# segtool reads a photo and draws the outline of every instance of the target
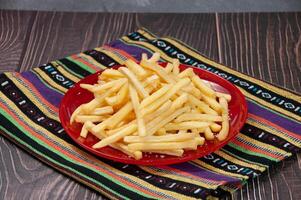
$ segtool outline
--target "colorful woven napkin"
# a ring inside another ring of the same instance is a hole
[[[5,73],[0,75],[0,125],[1,133],[34,156],[65,174],[70,176],[90,187],[113,199],[185,199],[204,198],[209,196],[220,197],[241,187],[248,179],[258,176],[270,166],[300,150],[301,146],[301,96],[282,89],[240,73],[206,58],[200,55],[197,51],[174,39],[168,38],[158,38],[146,30],[142,29],[128,35],[105,46],[57,60],[37,68],[21,73]],[[247,99],[249,112],[247,122],[242,129],[240,134],[231,142],[220,150],[197,160],[175,165],[156,167],[148,167],[123,164],[95,157],[77,146],[67,135],[61,125],[58,116],[58,107],[66,91],[76,82],[95,71],[123,63],[126,58],[131,57],[139,60],[142,52],[149,54],[153,52],[160,52],[164,61],[169,61],[173,58],[178,58],[182,63],[192,65],[212,72],[228,80],[241,89]]]

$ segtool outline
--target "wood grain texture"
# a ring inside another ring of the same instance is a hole
[[[294,91],[301,92],[301,13],[274,13],[272,14],[246,13],[244,14],[221,14],[217,15],[217,21],[219,29],[218,36],[219,44],[220,62],[232,67],[237,70],[247,74],[278,85]]]
[[[274,84],[301,93],[301,87],[301,17],[300,13],[263,14],[257,13],[246,13],[244,14],[216,14],[218,38],[219,62],[231,67],[239,71]],[[301,199],[301,171],[300,162],[301,164],[300,153],[298,155],[281,162],[276,166],[272,166],[264,175],[249,181],[247,185],[238,192],[234,194],[234,199]]]
[[[91,190],[69,178],[63,175],[35,159],[25,152],[1,136],[0,137],[0,199],[15,200],[25,200],[32,199],[37,200],[50,199],[54,200],[69,199],[88,199],[95,200],[106,199],[100,196],[97,192]]]
[[[143,26],[160,36],[168,35],[176,38],[192,46],[206,56],[232,67],[237,70],[278,85],[300,92],[301,35],[300,30],[301,14],[257,14],[167,14],[89,13],[34,12],[33,12],[0,11],[0,71],[16,70],[23,71],[46,62],[96,47],[113,40],[138,28]],[[102,196],[33,158],[0,136],[0,199],[102,199]],[[238,192],[233,195],[232,199],[301,199],[301,153],[287,160],[282,162],[268,170],[265,174],[251,181]]]
[[[116,39],[126,34],[135,30],[139,27],[145,27],[151,30],[155,30],[159,35],[168,35],[179,39],[189,44],[194,46],[207,56],[216,59],[217,57],[217,49],[211,47],[216,47],[216,42],[215,21],[214,14],[208,14],[204,15],[200,14],[193,15],[185,14],[151,14],[107,13],[66,13],[44,12],[36,12],[32,28],[30,34],[27,48],[19,70],[23,71],[34,66],[38,66],[52,60],[58,59],[76,53],[99,46]],[[204,28],[200,29],[201,24],[205,24]],[[191,34],[186,34],[188,30]]]
[[[19,64],[20,59],[25,49],[27,41],[28,32],[31,28],[32,13],[30,12],[11,11],[9,12],[0,10],[0,72],[7,71],[11,71],[16,70],[16,68]]]

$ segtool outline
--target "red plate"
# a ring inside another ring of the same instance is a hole
[[[142,160],[136,160],[117,150],[110,147],[106,147],[99,149],[93,149],[92,146],[99,141],[99,140],[90,133],[86,139],[79,136],[82,125],[78,123],[73,123],[72,126],[69,122],[70,117],[74,110],[80,105],[93,99],[93,95],[88,91],[80,88],[79,84],[84,83],[93,84],[97,82],[98,75],[101,74],[101,71],[88,76],[77,83],[66,93],[60,105],[59,112],[59,116],[63,127],[67,133],[74,141],[85,149],[94,154],[101,157],[120,162],[129,164],[146,165],[165,165],[179,163],[199,158],[215,151],[219,149],[225,145],[238,134],[246,120],[247,114],[247,107],[245,99],[242,93],[233,85],[231,83],[212,73],[201,69],[192,67],[195,73],[201,78],[210,82],[214,89],[217,91],[228,93],[232,96],[232,100],[229,102],[230,128],[228,137],[223,142],[216,141],[206,142],[203,146],[199,146],[197,150],[191,151],[185,151],[182,157],[178,157],[154,154],[144,154]],[[183,70],[192,66],[181,65],[179,69]],[[162,67],[166,65],[166,63],[162,63]]]

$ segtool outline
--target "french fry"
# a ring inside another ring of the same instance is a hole
[[[103,121],[108,118],[107,116],[91,115],[78,115],[75,117],[75,121],[79,123],[84,123],[88,121],[95,122],[99,122]]]
[[[165,72],[169,74],[172,70],[173,68],[173,64],[169,63],[168,63],[165,68],[164,67]]]
[[[91,115],[101,115],[112,114],[114,111],[112,107],[110,106],[104,106],[106,107],[96,108],[94,109],[92,113],[91,111]]]
[[[175,119],[174,122],[192,121],[198,121],[215,122],[222,122],[222,117],[220,116],[207,114],[191,113],[184,113]]]
[[[178,79],[179,78],[191,77],[195,75],[192,68],[188,68],[184,70],[177,75]]]
[[[153,135],[163,136],[161,135],[166,135],[166,131],[165,128],[162,128],[158,129],[158,131]]]
[[[189,95],[189,99],[188,97],[190,103],[196,106],[204,113],[214,115],[218,115],[218,113],[216,111],[209,107],[209,105],[202,101],[201,101],[193,96],[194,95]]]
[[[127,82],[126,84],[122,86],[120,90],[118,92],[116,96],[116,101],[114,105],[118,105],[125,104],[128,99],[128,89],[129,85]]]
[[[95,87],[95,85],[87,84],[80,84],[80,87],[84,89],[89,90],[91,92],[93,92],[93,90]]]
[[[92,148],[96,148],[95,149],[104,147],[108,145],[118,141],[124,137],[131,134],[137,130],[137,126],[136,124],[132,124],[126,128],[114,134],[103,139],[97,143],[92,146]]]
[[[74,121],[76,116],[82,112],[82,106],[84,105],[80,105],[80,106],[76,108],[74,112],[72,114],[70,118],[70,123],[71,125]]]
[[[148,136],[153,135],[156,131],[162,127],[167,124],[181,114],[189,110],[189,107],[183,107],[173,112],[172,113],[173,109],[170,109],[170,111],[165,113],[165,115],[161,116],[158,117],[146,125],[147,133]]]
[[[197,88],[204,94],[210,97],[215,98],[216,94],[215,96],[215,91],[213,90],[205,84],[204,83],[198,76],[193,76],[192,79],[192,81]]]
[[[222,108],[220,104],[214,99],[216,98],[212,98],[205,95],[202,95],[202,98],[204,102],[205,102],[212,108],[217,112],[220,113]]]
[[[143,137],[139,136],[128,136],[124,137],[123,141],[126,143],[146,143],[171,142],[175,142],[184,141],[192,139],[196,137],[196,134],[192,133],[180,133],[176,134],[168,134],[160,136],[147,136]]]
[[[190,80],[188,79],[183,79],[181,80],[173,86],[172,87],[169,91],[159,98],[152,104],[148,106],[143,110],[141,111],[145,114],[151,113],[168,100],[175,94],[183,87],[189,84]]]
[[[105,128],[109,128],[112,129],[119,123],[133,110],[132,104],[133,103],[129,102],[127,104],[122,107],[122,108],[109,118],[97,125],[92,129],[92,132],[95,133],[99,132],[105,129]]]
[[[129,150],[138,151],[153,151],[168,150],[183,149],[196,150],[199,142],[194,140],[187,140],[189,141],[179,142],[170,142],[152,143],[132,143],[128,145],[129,149]]]
[[[81,137],[86,138],[88,133],[91,128],[95,126],[91,121],[86,121],[82,127],[80,134]]]
[[[103,71],[99,77],[101,79],[105,78],[103,77],[114,78],[124,78],[125,76],[117,70],[111,69],[107,69]]]
[[[155,63],[159,61],[160,59],[160,54],[156,52],[156,54],[155,52],[149,60],[148,58],[148,62],[152,62]]]
[[[92,89],[92,92],[100,93],[114,86],[118,85],[119,87],[119,85],[122,86],[125,82],[126,84],[127,79],[126,78],[122,78],[120,79],[114,80],[104,84],[96,86]]]
[[[175,130],[186,130],[197,129],[202,132],[211,124],[207,122],[193,121],[189,121],[187,122],[171,123],[166,125],[165,127],[166,131]]]
[[[140,64],[143,67],[147,69],[149,69],[153,71],[163,80],[167,83],[170,83],[175,84],[175,80],[159,65],[157,63],[153,63],[146,61],[142,60]]]
[[[125,145],[121,143],[116,143],[108,145],[111,146],[111,147],[120,151],[126,154],[131,157],[136,158],[134,159],[138,160],[142,158],[142,152],[140,151],[130,151],[127,145]]]
[[[177,76],[178,75],[180,70],[179,69],[179,64],[180,64],[178,59],[173,59],[172,62],[173,67],[172,72],[174,76]]]
[[[219,141],[221,141],[225,140],[228,135],[229,129],[229,120],[228,105],[227,100],[225,98],[221,97],[220,99],[219,97],[219,101],[222,107],[222,119],[223,117],[222,127],[220,131],[216,136]]]
[[[142,53],[141,58],[141,60],[147,61],[148,59],[147,54],[146,53]]]
[[[207,127],[205,130],[204,135],[207,140],[214,140],[214,138],[215,138],[213,133],[210,128],[211,127]]]
[[[139,98],[137,92],[134,87],[130,84],[129,87],[130,96],[132,104],[132,106],[133,106],[137,121],[138,129],[139,136],[146,136],[146,130],[145,125],[141,111],[139,107]]]
[[[135,74],[136,74],[137,77],[138,75],[138,79],[142,79],[146,77],[147,76],[147,72],[138,64],[134,61],[129,59],[128,60],[124,62],[125,66],[127,66],[129,69],[130,70]]]
[[[216,92],[216,96],[219,98],[223,97],[224,98],[229,102],[231,101],[231,95],[229,94],[224,93],[220,92]]]
[[[145,107],[149,105],[165,94],[165,93],[171,89],[172,85],[171,84],[167,84],[169,85],[166,85],[157,91],[155,92],[151,95],[143,100],[142,101],[140,105],[140,109],[141,108]]]
[[[140,96],[144,98],[148,97],[149,95],[147,91],[143,88],[142,84],[138,79],[129,69],[124,67],[121,67],[117,70],[119,70],[128,77],[128,78],[136,89]]]
[[[222,128],[221,125],[220,125],[216,123],[212,123],[211,125],[210,123],[210,129],[214,132],[219,132],[221,129]]]

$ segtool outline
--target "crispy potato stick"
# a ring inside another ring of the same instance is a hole
[[[133,107],[131,102],[129,102],[125,105],[118,111],[108,119],[108,123],[107,128],[111,129],[113,128],[125,118],[126,118],[129,113],[133,110]]]
[[[97,85],[85,84],[80,84],[80,87],[87,90],[91,92],[93,92],[93,90],[96,86]]]
[[[207,105],[205,102],[201,101],[193,96],[194,95],[189,95],[189,98],[188,99],[190,103],[196,106],[203,112],[207,114],[216,115],[218,115],[218,113]]]
[[[222,128],[218,134],[216,136],[219,141],[222,141],[226,139],[228,135],[229,129],[229,118],[228,114],[229,116],[228,109],[228,104],[226,99],[222,97],[223,98],[219,98],[219,101],[222,107],[222,116],[223,120],[222,124]]]
[[[128,148],[128,146],[121,143],[116,143],[108,145],[111,146],[111,147],[120,151],[126,154],[131,157],[135,158],[137,160],[141,159],[143,155],[141,151],[130,151]]]
[[[92,129],[92,132],[95,133],[99,132],[105,129],[106,128],[112,129],[119,123],[133,110],[132,104],[133,103],[129,102],[125,105],[113,115],[109,118],[97,125]]]
[[[182,93],[184,94],[181,94],[178,98],[174,100],[172,104],[171,109],[175,109],[174,110],[180,107],[188,101],[188,97],[187,93]]]
[[[129,87],[130,96],[133,108],[136,116],[138,128],[138,132],[139,136],[146,136],[146,130],[145,125],[141,111],[139,107],[139,98],[137,92],[134,87],[130,84]]]
[[[166,112],[165,115],[160,116],[155,119],[148,124],[146,126],[147,131],[147,135],[153,135],[156,131],[170,122],[178,116],[185,112],[187,112],[189,109],[189,107],[183,107],[173,112],[172,113],[173,109],[170,109],[170,112]]]
[[[74,112],[72,114],[70,118],[70,124],[72,124],[74,122],[75,118],[78,114],[81,114],[82,110],[82,105],[80,105],[80,106],[76,108]]]
[[[142,53],[141,60],[146,60],[144,61],[148,60],[148,57],[146,53]]]
[[[195,140],[196,141],[198,145],[203,145],[205,141],[205,138],[204,138],[200,136],[198,137],[196,137]]]
[[[126,65],[129,69],[130,70],[135,74],[137,75],[139,79],[142,79],[146,77],[147,75],[147,73],[143,67],[142,67],[134,61],[129,59],[127,60],[126,60],[124,64],[125,64],[125,67]]]
[[[211,124],[207,122],[193,121],[189,121],[187,122],[171,123],[166,125],[164,128],[167,130],[165,131],[176,130],[180,130],[184,129],[185,130],[198,129],[199,131],[204,130]]]
[[[99,77],[99,79],[102,79],[102,77],[117,78],[124,78],[125,76],[117,70],[113,69],[107,69],[103,71]]]
[[[82,105],[82,112],[86,114],[88,114],[92,112],[95,108],[100,107],[103,103],[106,97],[110,95],[110,94],[114,92],[113,88],[112,88],[108,90],[104,93],[96,97],[91,101],[87,103]]]
[[[117,70],[119,70],[128,77],[128,78],[136,89],[140,96],[144,98],[148,97],[149,95],[147,91],[143,88],[142,84],[138,79],[129,69],[124,67],[121,67]]]
[[[155,63],[159,61],[160,59],[160,54],[156,52],[156,54],[155,52],[149,60],[148,58],[148,62],[154,62]]]
[[[153,143],[133,143],[128,145],[129,149],[135,151],[135,150],[146,151],[152,151],[165,150],[184,149],[189,149],[196,150],[199,142],[195,140],[187,140],[189,141],[179,142],[171,142]]]
[[[116,96],[116,101],[114,105],[120,105],[125,103],[128,99],[128,85],[129,85],[127,82],[126,84],[122,86],[120,90],[118,92]]]
[[[152,75],[146,79],[142,84],[143,84],[143,87],[146,87],[154,83],[156,83],[160,82],[160,80],[158,76],[156,75]]]
[[[172,70],[173,69],[173,65],[170,63],[168,63],[164,69],[166,72],[167,73],[169,74]]]
[[[209,106],[219,113],[220,113],[222,108],[220,104],[214,99],[216,98],[211,98],[205,95],[202,95],[202,97],[203,101],[207,103],[208,105],[209,103]]]
[[[178,75],[180,70],[179,69],[179,64],[180,64],[178,59],[173,59],[172,61],[173,67],[172,72],[174,76],[177,76]]]
[[[157,63],[153,63],[146,61],[142,60],[140,64],[143,67],[147,69],[149,69],[153,71],[160,77],[161,77],[161,79],[168,83],[173,83],[174,85],[175,81],[175,80],[158,64]]]
[[[192,121],[196,121],[217,122],[222,122],[222,117],[220,116],[207,114],[191,113],[184,113],[175,119],[174,122]]]
[[[204,135],[207,140],[213,140],[215,138],[213,133],[209,127],[208,126],[205,130]]]
[[[131,134],[137,130],[137,125],[135,124],[133,124],[128,127],[114,134],[103,139],[97,143],[92,146],[92,148],[96,149],[97,148],[101,148],[113,143],[114,143],[118,141],[124,137]]]
[[[107,116],[91,115],[78,115],[75,117],[75,121],[79,123],[84,123],[88,121],[95,122],[99,122],[103,121],[109,117]]]
[[[197,88],[204,94],[210,97],[215,98],[216,95],[214,90],[213,90],[204,83],[203,80],[202,80],[197,76],[193,76],[192,79],[192,81]]]
[[[121,130],[128,127],[133,124],[136,124],[137,123],[136,120],[134,120],[129,123],[123,125],[119,127],[114,129],[108,130],[106,132],[107,135],[112,135]]]
[[[231,101],[231,95],[229,94],[218,92],[216,92],[216,96],[219,98],[223,97],[224,98],[229,102]]]
[[[188,68],[184,70],[177,75],[178,79],[179,78],[191,77],[195,75],[194,72],[192,68]]]
[[[95,126],[91,121],[86,121],[82,127],[80,134],[81,137],[86,138],[88,133],[91,128]]]
[[[166,132],[165,128],[162,128],[158,129],[158,131],[153,135],[156,135],[161,136],[166,134]]]
[[[155,110],[164,103],[175,94],[183,87],[189,84],[190,80],[188,79],[182,79],[173,86],[172,87],[169,91],[159,98],[154,102],[151,105],[147,106],[143,111],[142,109],[142,113],[147,114],[153,112]]]
[[[111,96],[113,97],[106,97],[105,100],[106,103],[111,106],[115,105],[117,101],[117,97],[115,96]]]
[[[96,92],[99,93],[104,91],[114,86],[119,85],[121,86],[128,81],[127,80],[126,78],[119,78],[121,79],[114,80],[106,83],[102,85],[94,86],[94,89],[93,87],[92,92]]]
[[[95,109],[91,114],[92,115],[99,115],[112,114],[114,111],[112,107],[110,106],[104,106],[106,107],[96,108]]]
[[[221,130],[222,126],[216,123],[212,123],[211,125],[210,123],[210,129],[214,132],[219,132]]]
[[[123,141],[127,143],[140,143],[138,142],[144,143],[169,142],[176,142],[188,140],[192,139],[196,137],[196,134],[192,133],[184,133],[180,134],[168,134],[160,136],[147,136],[143,137],[139,136],[128,136],[124,137]]]
[[[141,108],[145,107],[149,105],[165,94],[165,93],[171,89],[172,85],[170,84],[163,86],[162,88],[158,90],[148,97],[142,100],[141,105],[140,103],[140,108]]]
[[[149,152],[155,153],[169,155],[173,156],[177,156],[179,157],[183,155],[184,151],[183,149],[176,149],[172,150],[168,150],[154,151],[153,150]]]
[[[143,155],[141,151],[130,151],[127,145],[123,144],[119,144],[119,145],[123,152],[127,152],[127,154],[131,156],[132,157],[133,157],[137,160],[141,159]]]
[[[155,111],[149,114],[144,116],[145,122],[147,122],[163,114],[164,113],[171,107],[172,103],[169,99],[168,101],[167,101]]]

